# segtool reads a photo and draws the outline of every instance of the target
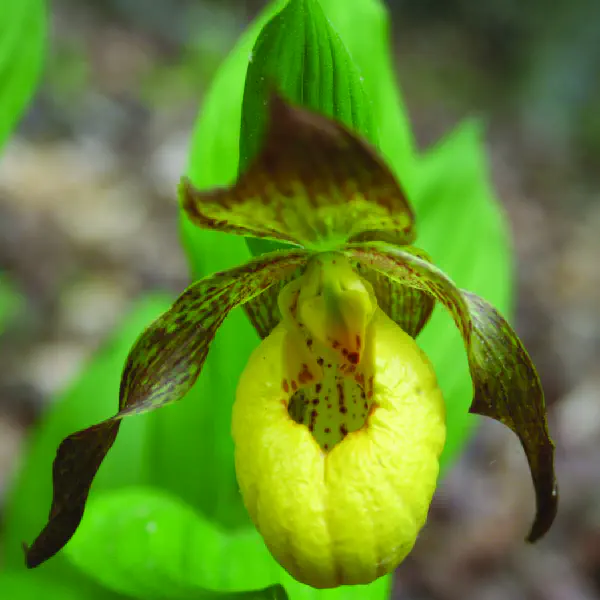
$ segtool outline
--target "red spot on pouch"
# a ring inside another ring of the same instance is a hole
[[[350,363],[354,365],[358,364],[360,360],[360,356],[358,352],[350,352],[347,357]]]
[[[304,384],[313,379],[313,375],[310,372],[307,364],[302,364],[302,370],[298,375],[299,383]]]

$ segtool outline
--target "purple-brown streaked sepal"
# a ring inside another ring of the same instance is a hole
[[[331,250],[347,241],[382,240],[400,244],[412,243],[415,236],[413,213],[404,193],[390,170],[369,145],[343,125],[319,114],[290,104],[274,93],[270,100],[268,127],[260,151],[233,186],[214,190],[200,191],[184,178],[180,187],[182,205],[191,220],[201,227],[246,236],[270,239],[319,250]]]
[[[25,548],[27,567],[33,568],[48,560],[66,544],[75,532],[82,518],[88,494],[96,473],[115,439],[122,419],[128,416],[152,410],[181,399],[190,389],[198,378],[215,334],[229,312],[267,289],[306,263],[309,253],[303,250],[291,250],[266,254],[239,267],[207,277],[190,286],[176,301],[171,308],[147,328],[138,339],[127,358],[121,381],[118,414],[98,424],[68,436],[60,445],[53,466],[53,499],[48,522],[31,546]]]
[[[370,283],[376,296],[378,305],[386,315],[412,337],[416,338],[428,322],[435,306],[435,298],[426,291],[400,284],[389,277],[359,262],[357,266],[357,271],[361,277]],[[428,255],[422,251],[411,248],[412,252],[425,260],[429,260]]]
[[[439,269],[409,248],[402,249],[385,243],[348,244],[347,251],[349,256],[396,283],[427,293],[449,310],[464,340],[475,395],[469,412],[490,417],[509,427],[518,437],[524,449],[529,465],[535,489],[537,510],[535,519],[527,539],[533,543],[548,531],[556,515],[558,495],[554,466],[554,445],[549,436],[544,396],[540,381],[534,366],[518,336],[502,316],[487,302],[474,294],[460,289]]]
[[[244,311],[261,339],[265,339],[281,321],[282,316],[278,304],[278,299],[281,292],[286,285],[298,277],[302,271],[302,266],[294,272],[282,279],[260,294],[247,302],[243,307]]]

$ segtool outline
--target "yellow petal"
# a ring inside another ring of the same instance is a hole
[[[372,406],[364,426],[346,435],[328,451],[323,450],[306,425],[295,422],[287,411],[292,392],[285,383],[289,380],[285,355],[290,333],[280,324],[253,353],[239,383],[232,421],[237,477],[247,510],[273,556],[297,580],[317,588],[327,588],[350,584],[365,584],[393,570],[411,550],[425,521],[438,476],[438,461],[445,439],[445,413],[443,401],[431,364],[413,340],[377,308],[371,330],[374,357]]]

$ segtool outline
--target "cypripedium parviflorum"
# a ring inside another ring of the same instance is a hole
[[[498,419],[517,434],[526,452],[536,492],[537,514],[528,538],[532,542],[548,531],[556,512],[557,496],[553,464],[553,445],[548,435],[543,394],[534,366],[512,328],[487,301],[459,288],[420,251],[411,246],[415,236],[412,211],[392,173],[371,148],[342,125],[272,96],[269,125],[261,150],[233,187],[201,192],[185,179],[180,190],[185,211],[199,227],[285,242],[295,247],[266,254],[232,270],[218,273],[190,285],[169,310],[143,333],[130,352],[122,378],[119,413],[110,419],[63,440],[54,463],[54,496],[48,524],[27,552],[27,565],[34,567],[51,557],[70,539],[80,522],[92,479],[115,439],[123,417],[157,408],[184,396],[199,376],[212,339],[230,310],[242,304],[263,340],[252,355],[238,385],[232,421],[237,476],[245,506],[273,556],[298,580],[318,588],[367,583],[393,570],[410,551],[425,521],[438,476],[438,460],[445,441],[445,405],[431,365],[414,340],[428,320],[436,301],[447,307],[464,339],[474,390],[471,412]]]

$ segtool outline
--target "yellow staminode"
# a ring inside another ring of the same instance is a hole
[[[438,476],[438,459],[445,441],[445,408],[431,365],[414,340],[367,300],[374,298],[368,285],[354,272],[342,256],[315,258],[291,295],[291,319],[285,319],[253,353],[239,383],[232,424],[235,445],[237,477],[248,512],[275,558],[298,580],[318,588],[367,583],[393,570],[411,549],[425,521]],[[340,333],[350,340],[361,324],[366,325],[357,360],[339,342]],[[318,318],[314,309],[319,306],[327,313]],[[355,312],[348,312],[344,306],[349,301]],[[311,314],[309,322],[303,322],[302,314]],[[346,322],[348,331],[340,330],[340,322]],[[331,277],[341,280],[331,288]],[[313,330],[315,322],[323,329],[319,332]]]

